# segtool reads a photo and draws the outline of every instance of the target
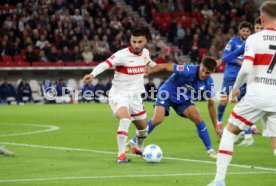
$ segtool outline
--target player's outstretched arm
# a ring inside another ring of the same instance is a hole
[[[216,111],[215,101],[212,98],[208,100],[208,106],[209,114],[211,118],[215,131],[217,134],[219,138],[220,139],[222,135],[222,131],[218,128],[217,124]]]
[[[104,71],[108,69],[109,68],[111,67],[105,62],[104,62],[100,64],[95,67],[93,71],[89,74],[86,74],[83,78],[83,80],[85,83],[92,82],[95,77],[100,74]]]
[[[152,68],[147,69],[146,73],[145,74],[147,75],[158,72],[163,71],[173,72],[174,68],[174,64],[170,63],[166,63],[168,64],[159,64]]]
[[[85,83],[92,82],[94,78],[95,77],[91,74],[86,74],[83,78],[83,82]]]

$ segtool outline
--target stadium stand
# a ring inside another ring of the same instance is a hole
[[[137,23],[149,26],[151,39],[147,46],[151,52],[152,58],[158,63],[198,64],[204,56],[209,55],[215,58],[220,58],[226,43],[237,31],[238,22],[245,21],[253,22],[258,15],[254,0],[239,1],[207,0],[190,1],[184,0],[150,0],[146,1],[138,0],[101,0],[89,1],[85,0],[73,1],[36,1],[28,0],[22,1],[16,0],[0,1],[0,71],[4,72],[2,78],[13,74],[15,79],[23,74],[17,70],[26,71],[28,75],[34,71],[29,79],[34,79],[33,74],[47,74],[42,78],[36,79],[37,83],[32,82],[33,98],[40,100],[38,87],[48,75],[53,76],[49,71],[62,70],[55,80],[69,73],[64,79],[69,83],[70,71],[89,70],[119,49],[127,46],[131,28]],[[83,83],[78,82],[80,77],[73,73],[71,78],[77,78],[74,87],[83,88]],[[217,72],[224,72],[224,64],[217,68]],[[160,82],[160,78],[156,78],[154,82]],[[52,76],[49,80],[54,81]],[[97,83],[93,82],[94,87]]]

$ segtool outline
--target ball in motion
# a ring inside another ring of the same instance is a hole
[[[163,155],[162,151],[160,147],[154,144],[149,144],[151,145],[146,146],[143,151],[142,155],[145,161],[151,163],[157,163],[161,161]]]

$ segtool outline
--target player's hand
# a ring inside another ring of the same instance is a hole
[[[145,74],[143,75],[148,76],[151,74],[151,68],[147,67],[145,67]]]
[[[231,97],[231,103],[237,103],[238,102],[237,98],[240,94],[240,90],[232,90]]]
[[[91,74],[86,74],[83,78],[83,82],[85,83],[92,82],[94,78],[95,77]]]
[[[219,60],[216,60],[217,64],[217,67],[221,65],[222,64],[222,60],[221,59],[217,59]]]
[[[243,60],[242,62],[242,60],[237,60],[237,63],[240,65],[242,65]]]
[[[222,130],[220,128],[216,128],[216,132],[219,139],[221,139],[222,135]]]

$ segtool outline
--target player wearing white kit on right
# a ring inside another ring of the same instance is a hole
[[[243,130],[246,130],[254,124],[258,119],[262,118],[264,122],[263,132],[263,136],[271,138],[274,154],[276,157],[276,99],[274,98],[276,93],[276,11],[276,1],[268,1],[263,3],[260,9],[262,22],[265,29],[262,31],[252,35],[247,39],[245,48],[244,61],[233,88],[232,99],[236,103],[236,96],[239,95],[239,87],[247,80],[247,92],[245,96],[234,108],[228,121],[228,124],[224,130],[219,149],[217,160],[217,169],[215,179],[207,186],[224,186],[227,169],[231,161],[233,153],[234,141],[235,137]]]
[[[130,41],[131,46],[127,48],[120,50],[114,54],[104,62],[97,66],[95,68],[91,73],[84,76],[84,81],[91,81],[99,74],[108,68],[115,67],[115,71],[114,78],[112,82],[112,87],[109,93],[109,103],[115,116],[120,120],[117,132],[118,154],[118,163],[128,163],[129,159],[126,158],[125,147],[128,135],[128,130],[132,121],[136,127],[137,148],[135,154],[142,155],[144,140],[148,134],[148,129],[146,119],[146,113],[144,109],[141,93],[145,92],[144,83],[144,79],[143,79],[146,67],[152,68],[156,65],[150,58],[148,50],[144,48],[147,42],[145,30],[137,28],[132,30]]]

